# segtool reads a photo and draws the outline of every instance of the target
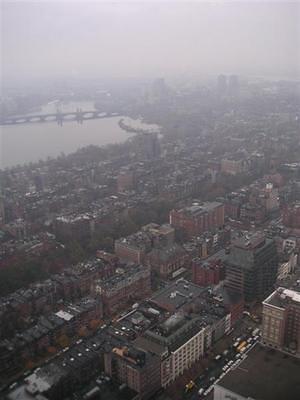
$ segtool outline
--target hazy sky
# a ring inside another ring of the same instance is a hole
[[[111,77],[148,77],[189,72],[202,74],[229,73],[240,73],[286,75],[296,75],[300,67],[300,2],[276,1],[238,1],[234,2],[220,1],[113,1],[18,1],[2,1],[2,17],[1,51],[2,77],[5,79],[35,77],[63,76],[68,75],[94,77],[98,76]]]

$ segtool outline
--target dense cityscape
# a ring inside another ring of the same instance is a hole
[[[222,400],[227,393],[235,393],[242,398],[297,398],[299,394],[300,321],[299,317],[300,273],[298,256],[300,243],[300,198],[299,83],[282,81],[249,83],[234,76],[220,75],[212,86],[173,91],[162,78],[149,83],[145,95],[133,86],[130,99],[111,98],[108,110],[159,125],[160,132],[140,130],[123,143],[104,147],[90,146],[72,154],[2,170],[1,217],[1,338],[0,347],[2,391],[6,399],[88,399],[101,394],[100,398],[157,399],[209,397]],[[256,370],[268,368],[268,377],[278,376],[281,385],[264,385],[266,377]]]
[[[119,2],[105,1],[11,2],[4,0],[0,10],[3,14],[3,52],[0,106],[0,400],[299,400],[300,394],[300,40],[299,32],[300,4],[296,2],[182,2]]]

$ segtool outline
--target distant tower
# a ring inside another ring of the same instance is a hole
[[[155,80],[154,80],[151,86],[148,94],[150,103],[156,103],[162,101],[164,101],[168,96],[169,90],[165,82],[164,78],[159,78]]]
[[[159,97],[163,96],[166,94],[167,90],[166,84],[164,78],[158,78],[153,82],[152,87],[153,94]]]
[[[239,83],[238,76],[236,75],[230,75],[228,79],[228,90],[229,94],[234,96],[238,94],[239,90]]]
[[[217,81],[217,89],[218,93],[222,95],[226,94],[227,90],[227,77],[224,75],[219,75]]]
[[[2,198],[0,197],[0,226],[5,224],[5,213],[4,202]],[[1,193],[0,195],[1,196]]]
[[[0,226],[5,224],[5,213],[4,198],[2,192],[2,175],[0,175]]]

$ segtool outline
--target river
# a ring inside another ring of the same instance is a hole
[[[80,124],[74,121],[65,121],[61,127],[55,122],[49,122],[13,125],[9,125],[0,127],[0,169],[11,167],[18,164],[33,162],[49,157],[55,157],[63,153],[68,154],[74,152],[82,147],[90,145],[97,145],[101,146],[112,143],[119,143],[126,140],[132,135],[119,127],[118,122],[122,117],[115,117],[91,120],[87,120]],[[83,111],[94,110],[93,102],[73,102],[66,104],[59,105],[62,112],[71,111],[75,111],[80,107]],[[38,112],[29,113],[35,115],[41,113],[51,113],[56,111],[56,105],[54,103],[43,106]],[[152,127],[137,121],[132,121],[132,126],[147,127]],[[126,118],[126,123],[131,120]]]

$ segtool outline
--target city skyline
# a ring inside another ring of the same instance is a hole
[[[4,80],[22,81],[26,79],[44,79],[64,77],[122,78],[168,76],[187,74],[204,75],[223,73],[231,73],[290,78],[299,77],[300,50],[300,37],[299,26],[300,2],[230,2],[226,1],[188,2],[152,2],[148,1],[118,2],[102,1],[82,2],[78,1],[42,2],[15,2],[3,1],[1,6],[2,10],[2,75]]]

